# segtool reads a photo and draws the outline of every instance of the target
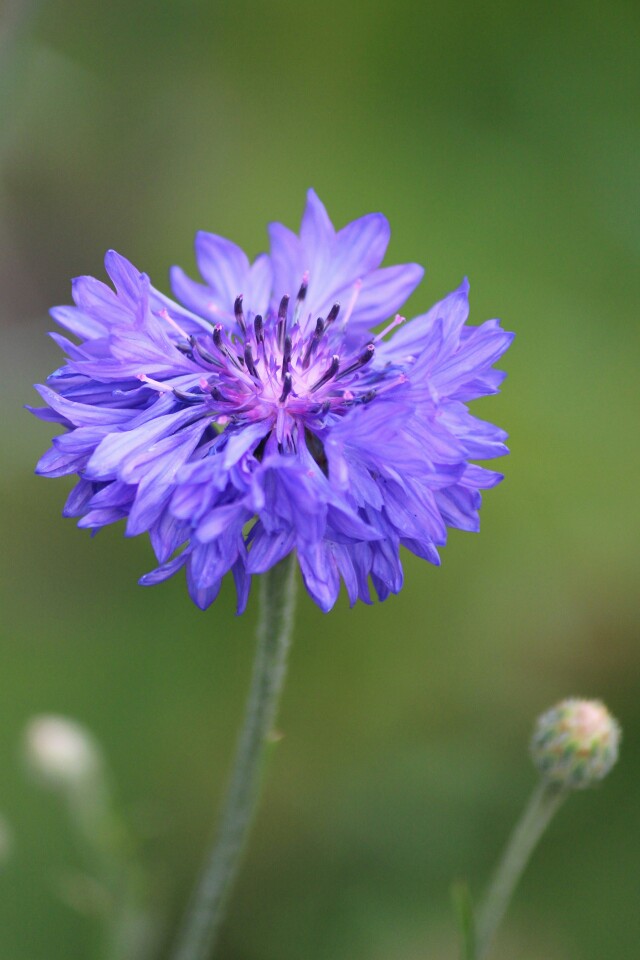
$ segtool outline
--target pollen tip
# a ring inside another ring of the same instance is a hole
[[[327,317],[326,322],[327,326],[334,321],[337,317],[339,313],[340,309],[340,302],[335,302],[331,308]]]

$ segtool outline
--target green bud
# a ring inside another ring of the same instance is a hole
[[[533,761],[544,779],[549,783],[572,789],[579,789],[589,787],[606,776],[616,762],[621,734],[620,727],[601,701],[570,698],[561,702],[538,718],[531,742],[531,750]]]

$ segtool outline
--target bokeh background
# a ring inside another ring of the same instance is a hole
[[[0,957],[7,960],[62,960],[101,957],[96,925],[59,898],[60,878],[81,864],[62,806],[28,780],[19,756],[23,726],[35,712],[63,712],[90,726],[109,755],[121,805],[139,833],[169,940],[203,853],[224,783],[250,673],[256,607],[237,620],[230,588],[205,615],[192,608],[180,578],[148,591],[135,582],[153,564],[149,545],[112,528],[94,540],[60,517],[68,483],[34,478],[33,467],[52,432],[21,409],[35,398],[30,386],[60,363],[46,309],[69,301],[71,276],[102,273],[101,256],[115,246],[162,285],[172,262],[193,268],[192,238],[198,227],[228,235],[254,254],[265,248],[268,220],[298,225],[307,186],[315,186],[338,226],[372,209],[386,212],[393,229],[390,263],[417,259],[428,271],[410,306],[419,312],[470,275],[474,323],[498,315],[516,334],[503,393],[475,406],[512,435],[505,482],[485,497],[481,535],[452,533],[439,570],[408,557],[404,592],[384,604],[322,615],[303,595],[280,723],[284,736],[272,760],[264,801],[224,932],[220,960],[446,960],[457,955],[447,888],[461,876],[479,893],[534,781],[526,750],[534,715],[567,694],[603,697],[625,727],[623,760],[602,788],[571,798],[535,855],[495,952],[496,960],[608,960],[636,956],[640,939],[640,638],[638,634],[638,324],[640,7],[629,1],[570,0],[561,4],[324,0],[237,0],[233,3],[157,0],[6,2],[0,21],[0,349],[2,550],[0,554],[0,811],[13,832],[13,855],[0,872]]]

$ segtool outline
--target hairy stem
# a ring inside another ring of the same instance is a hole
[[[243,727],[239,738],[230,781],[217,836],[197,886],[173,955],[173,960],[210,960],[229,894],[239,869],[243,851],[255,812],[260,791],[263,764],[284,680],[292,630],[295,593],[295,558],[293,554],[260,577],[260,607],[256,655]]]
[[[497,869],[485,900],[478,914],[476,928],[476,960],[483,960],[487,957],[495,935],[505,914],[514,891],[519,880],[537,843],[568,792],[561,787],[541,782],[534,792],[508,843]]]

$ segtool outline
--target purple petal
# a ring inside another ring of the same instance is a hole
[[[251,546],[249,552],[247,566],[248,571],[253,574],[259,574],[265,572],[290,553],[295,543],[295,533],[293,529],[274,533],[267,532],[262,524],[258,523],[252,532]]]
[[[311,269],[310,265],[304,262],[304,256],[299,239],[293,232],[283,225],[278,223],[271,223],[269,229],[271,262],[273,271],[273,301],[275,305],[284,294],[294,297],[306,269]]]
[[[211,288],[195,281],[188,277],[180,267],[174,266],[170,272],[170,280],[173,293],[188,309],[204,318],[209,318],[211,323],[222,323],[225,328],[229,328],[235,325],[235,320],[230,306],[221,307],[218,301],[214,299]]]
[[[325,207],[314,190],[310,188],[307,193],[307,203],[302,217],[300,231],[300,238],[307,249],[320,248],[329,248],[335,238],[335,231]]]
[[[127,259],[113,250],[109,250],[105,256],[105,267],[117,291],[119,298],[130,305],[132,309],[135,309],[140,299],[142,287],[146,280],[148,286],[148,278],[134,267]]]
[[[187,558],[187,554],[182,554],[177,557],[163,564],[152,571],[140,577],[138,582],[140,585],[147,586],[155,585],[165,580],[174,575],[177,571],[183,567]]]
[[[393,334],[391,339],[386,345],[385,356],[402,363],[408,357],[419,357],[421,366],[425,367],[433,359],[431,355],[426,356],[427,351],[431,351],[432,339],[436,331],[440,351],[451,351],[457,345],[459,334],[469,315],[469,284],[466,277],[459,287],[436,304],[425,314],[411,320]]]
[[[263,254],[258,256],[249,271],[245,289],[241,291],[243,294],[245,310],[249,309],[255,314],[265,314],[268,308],[272,286],[272,267],[269,255]]]
[[[338,596],[340,587],[340,580],[335,559],[325,543],[320,542],[307,547],[302,551],[297,552],[303,578],[307,589],[320,608],[326,613],[334,606]]]
[[[334,251],[334,257],[338,268],[334,276],[337,288],[351,284],[355,279],[362,278],[367,274],[379,267],[385,255],[390,238],[390,228],[387,218],[377,212],[362,217],[350,223],[337,233]]]
[[[125,423],[131,420],[131,415],[130,411],[79,403],[68,400],[45,385],[36,385],[35,388],[43,399],[51,408],[73,424],[78,426],[82,426],[91,424],[102,425]]]
[[[423,268],[416,264],[406,264],[379,269],[363,279],[362,286],[350,318],[347,332],[350,337],[362,336],[362,328],[369,328],[398,313],[405,302],[420,283],[424,274]],[[336,296],[346,307],[352,290],[344,289],[337,292]]]
[[[224,312],[232,312],[235,298],[242,293],[249,269],[249,260],[242,249],[230,241],[217,235],[201,231],[196,236],[195,246],[196,258],[199,271],[212,292],[212,297],[219,309]]]
[[[68,306],[59,306],[51,309],[50,314],[55,321],[73,334],[81,338],[92,339],[107,336],[108,328],[102,322],[76,307]]]
[[[186,425],[198,415],[188,408],[180,412],[159,417],[149,423],[135,429],[107,435],[101,442],[92,456],[87,466],[86,475],[89,479],[100,480],[111,479],[117,475],[128,457],[146,451],[159,440]]]

